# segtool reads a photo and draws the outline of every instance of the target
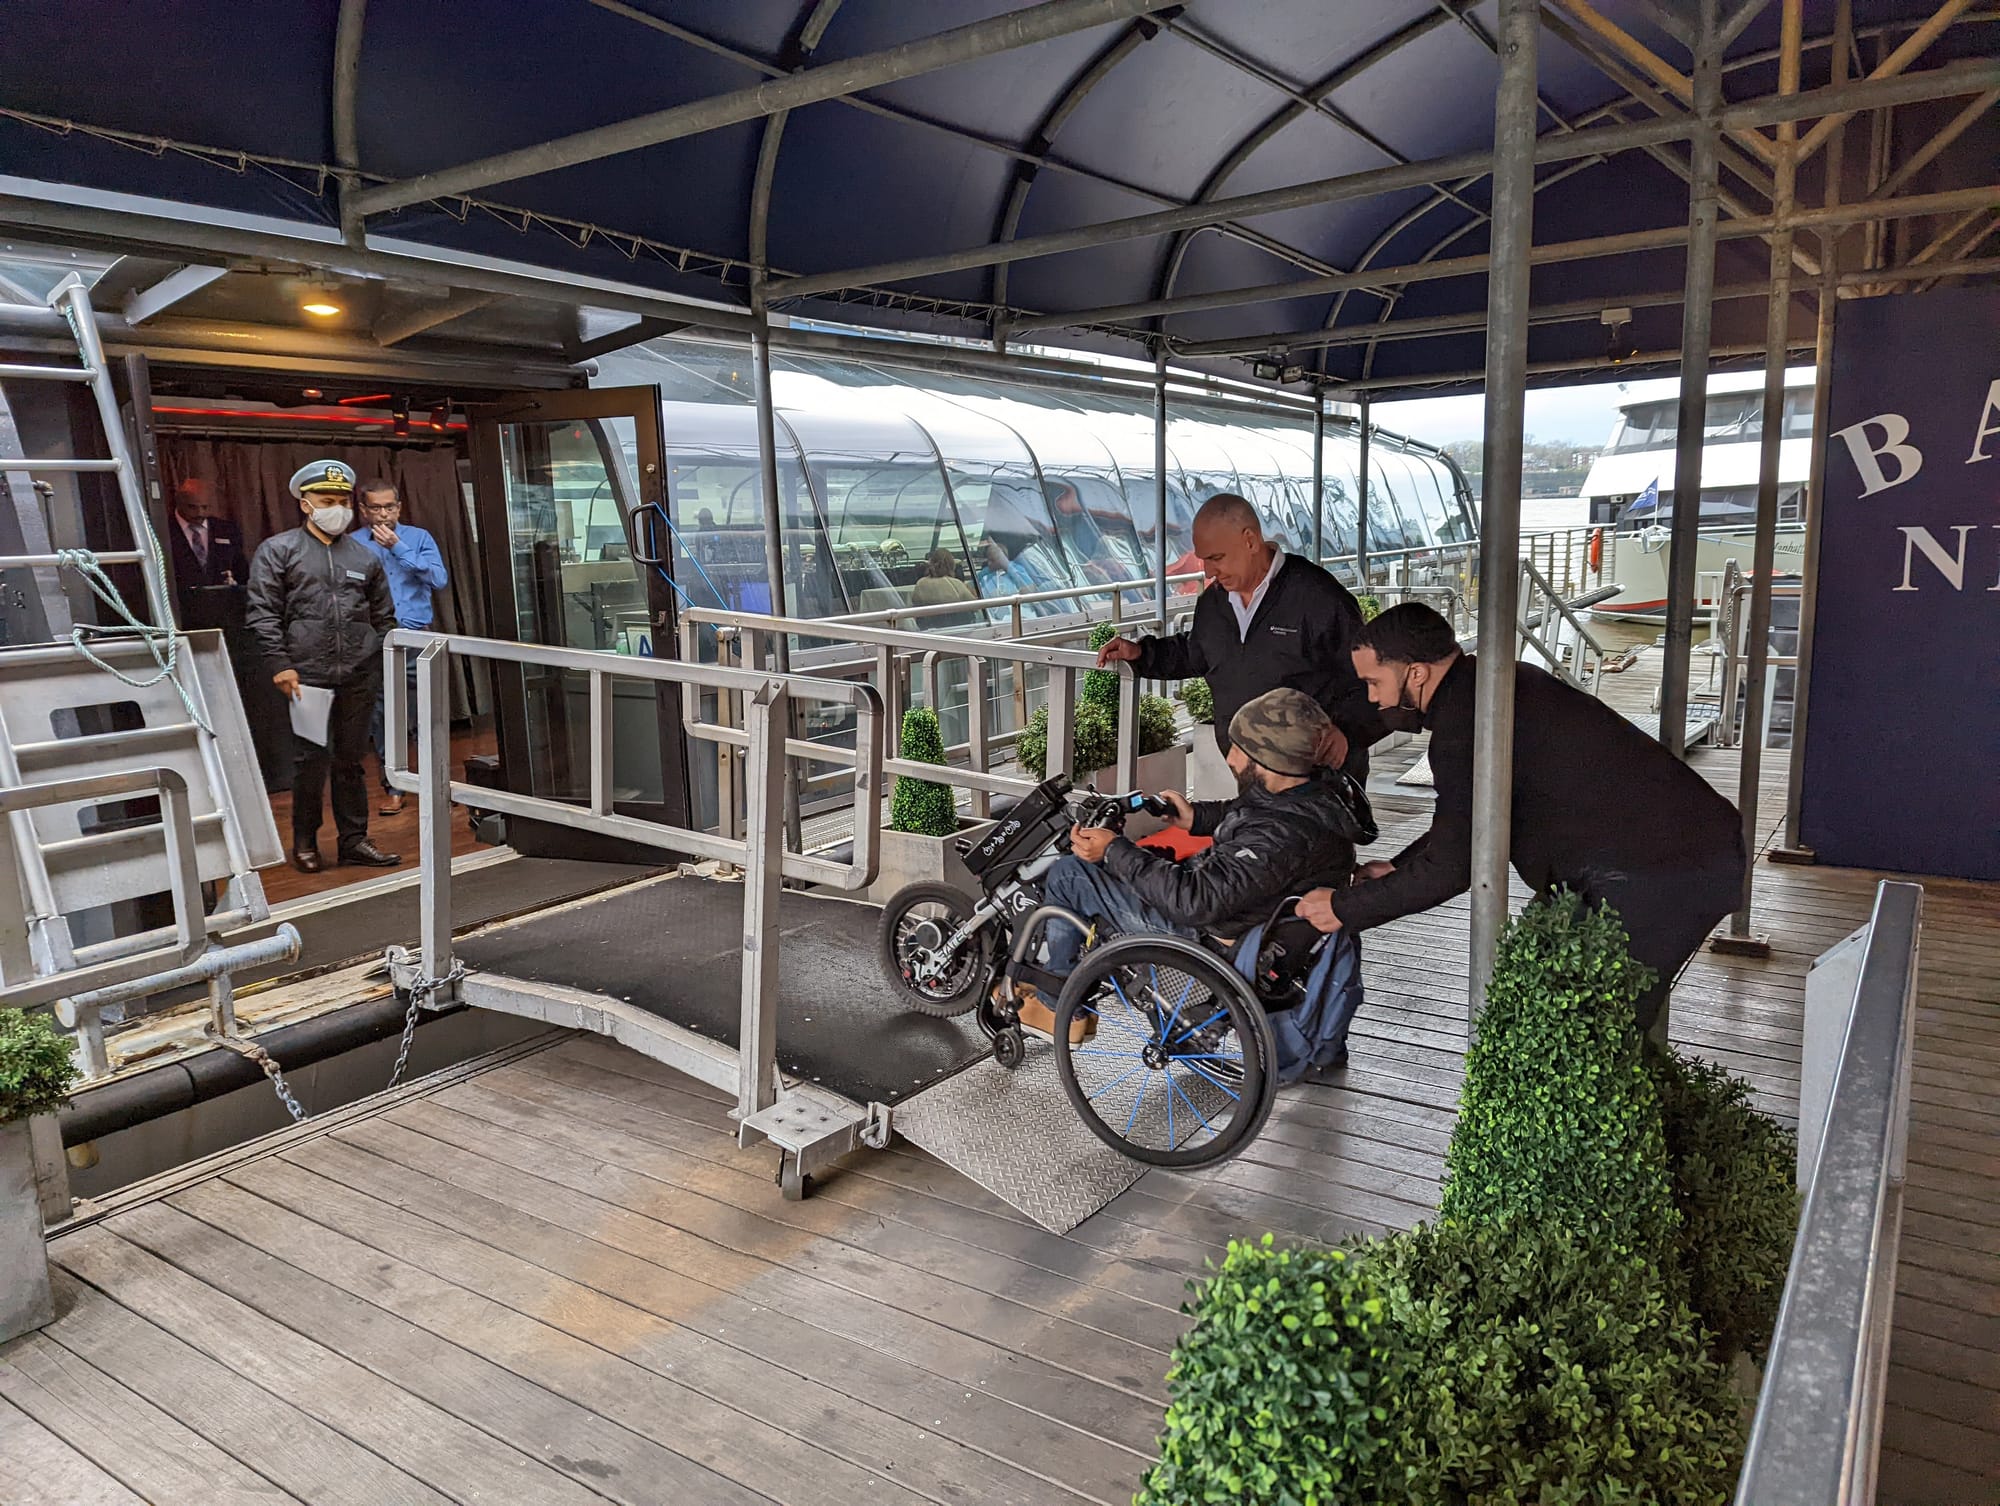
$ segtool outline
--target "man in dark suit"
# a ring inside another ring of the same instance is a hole
[[[181,625],[190,629],[215,628],[238,631],[243,627],[249,569],[239,524],[220,515],[210,483],[190,476],[177,485],[168,532],[168,545]]]

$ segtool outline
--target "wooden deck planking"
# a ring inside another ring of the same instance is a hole
[[[0,1399],[0,1500],[12,1506],[144,1506],[144,1501],[83,1455],[4,1399]]]
[[[1347,1085],[1286,1093],[1263,1137],[1240,1160],[1202,1174],[1153,1173],[1068,1236],[1051,1235],[930,1157],[907,1146],[851,1158],[806,1203],[785,1204],[770,1179],[770,1152],[735,1148],[722,1095],[599,1039],[580,1036],[282,1137],[55,1242],[65,1313],[47,1333],[0,1352],[0,1460],[53,1459],[45,1477],[113,1481],[107,1501],[445,1500],[1125,1502],[1150,1456],[1185,1284],[1235,1236],[1336,1240],[1408,1225],[1433,1209],[1463,1070],[1467,920],[1462,901],[1370,936],[1368,1004],[1357,1021]],[[1880,1498],[1905,1506],[1986,1501],[2000,1445],[2000,1204],[2000,887],[1939,881],[1928,888],[1902,1268]],[[1802,976],[1812,958],[1866,920],[1876,875],[1759,865],[1756,922],[1775,944],[1769,961],[1700,955],[1675,993],[1676,1041],[1747,1077],[1761,1108],[1796,1117]],[[1387,852],[1425,824],[1424,802],[1395,796],[1379,802]],[[1733,794],[1734,756],[1710,752],[1697,765]],[[1764,811],[1774,825],[1784,789],[1767,778]]]

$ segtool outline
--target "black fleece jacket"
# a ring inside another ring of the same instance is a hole
[[[1730,893],[1741,872],[1740,820],[1735,807],[1696,772],[1615,710],[1533,665],[1515,666],[1511,863],[1524,882],[1539,893],[1564,885],[1585,891],[1591,875],[1714,874],[1719,890]],[[1394,859],[1395,872],[1336,894],[1333,909],[1346,929],[1363,930],[1439,904],[1470,887],[1476,656],[1459,655],[1439,683],[1425,714],[1437,800],[1431,828]]]
[[[1204,676],[1214,695],[1214,731],[1219,747],[1228,751],[1228,722],[1243,704],[1276,687],[1296,688],[1315,699],[1348,737],[1351,748],[1349,771],[1365,769],[1364,751],[1387,732],[1353,669],[1351,654],[1363,622],[1354,596],[1327,571],[1301,556],[1287,555],[1243,635],[1224,587],[1212,582],[1199,596],[1189,629],[1179,634],[1141,640],[1135,670],[1141,677],[1173,681]]]
[[[1355,842],[1369,839],[1373,831],[1350,808],[1331,774],[1322,770],[1295,787],[1275,794],[1257,786],[1232,801],[1195,801],[1192,834],[1214,838],[1210,849],[1181,862],[1120,837],[1107,848],[1104,867],[1169,919],[1210,933],[1234,937],[1265,919],[1280,899],[1319,887],[1346,885],[1355,865]]]

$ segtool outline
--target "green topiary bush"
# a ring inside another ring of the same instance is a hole
[[[1212,689],[1204,678],[1182,681],[1177,698],[1186,706],[1193,721],[1199,725],[1212,724],[1214,719],[1214,701]]]
[[[1372,620],[1382,612],[1382,605],[1379,597],[1369,594],[1357,596],[1357,604],[1360,610],[1361,617],[1364,623]]]
[[[1690,1303],[1710,1331],[1713,1353],[1725,1360],[1742,1351],[1762,1362],[1773,1330],[1797,1230],[1796,1135],[1750,1106],[1748,1086],[1712,1064],[1649,1047],[1648,1061],[1660,1100],[1673,1197],[1681,1220],[1677,1238],[1678,1265],[1686,1280]]]
[[[1115,720],[1119,701],[1119,672],[1114,668],[1086,670],[1079,692],[1079,702],[1099,705],[1106,709]],[[1089,649],[1094,652],[1101,649],[1117,635],[1117,625],[1105,621],[1094,628],[1088,640]]]
[[[1484,1506],[1549,1506],[1553,1503],[1726,1503],[1732,1496],[1746,1438],[1726,1367],[1710,1355],[1693,1312],[1670,1293],[1653,1259],[1616,1249],[1603,1234],[1577,1230],[1556,1219],[1517,1218],[1493,1224],[1424,1226],[1379,1242],[1369,1257],[1371,1278],[1386,1292],[1392,1339],[1377,1339],[1378,1348],[1404,1347],[1394,1366],[1411,1377],[1395,1395],[1380,1397],[1387,1431],[1372,1492],[1349,1499],[1385,1502],[1477,1502]]]
[[[0,1124],[55,1111],[66,1102],[78,1074],[71,1048],[48,1015],[0,1008]]]
[[[1163,696],[1147,695],[1139,698],[1137,705],[1138,725],[1138,753],[1144,755],[1165,751],[1177,742],[1178,728],[1172,703]]]
[[[957,814],[952,790],[944,784],[899,774],[893,791],[891,829],[899,832],[936,837],[950,836],[957,831]],[[903,760],[943,766],[946,762],[941,731],[935,712],[926,708],[912,708],[903,715],[898,754]]]
[[[1566,892],[1530,904],[1504,934],[1474,1044],[1468,1054],[1459,1117],[1448,1151],[1441,1217],[1472,1224],[1512,1216],[1544,1217],[1608,1232],[1612,1248],[1651,1252],[1656,1260],[1670,1250],[1680,1221],[1673,1203],[1657,1092],[1645,1062],[1632,1006],[1654,975],[1631,957],[1616,913]]]
[[[1079,700],[1075,710],[1072,738],[1071,774],[1077,778],[1115,763],[1117,755],[1117,734],[1115,712],[1108,712],[1101,705]],[[1032,714],[1016,745],[1017,759],[1037,781],[1046,777],[1049,715],[1045,705]]]
[[[1197,1289],[1189,1308],[1196,1321],[1178,1345],[1167,1380],[1170,1397],[1159,1461],[1148,1475],[1134,1505],[1332,1503],[1373,1498],[1359,1493],[1377,1474],[1374,1455],[1384,1446],[1384,1399],[1401,1388],[1400,1351],[1384,1347],[1386,1304],[1365,1256],[1350,1250],[1282,1250],[1267,1233],[1259,1244],[1232,1240],[1221,1268]]]

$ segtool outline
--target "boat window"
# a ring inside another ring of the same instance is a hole
[[[692,605],[743,611],[771,611],[768,561],[753,409],[720,404],[670,402],[663,405],[668,492],[676,580]],[[826,616],[850,610],[832,566],[825,539],[788,426],[780,422],[778,466],[787,608],[793,616]]]
[[[971,553],[949,503],[944,475],[929,438],[909,418],[887,414],[869,416],[788,410],[786,415],[805,452],[808,476],[824,512],[834,571],[854,612],[874,612],[911,604],[914,585],[926,572],[926,560],[936,549],[946,548],[965,561]]]

